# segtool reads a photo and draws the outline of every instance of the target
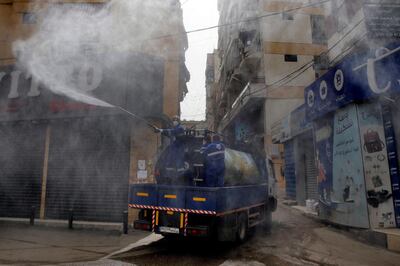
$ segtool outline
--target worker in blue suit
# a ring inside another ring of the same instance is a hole
[[[170,184],[176,184],[182,181],[183,177],[186,171],[185,162],[185,153],[184,146],[182,142],[179,137],[185,135],[185,129],[181,124],[179,116],[175,116],[172,120],[173,124],[173,128],[169,129],[155,129],[156,133],[160,133],[165,136],[169,137],[171,140],[171,144],[168,148],[168,155],[165,162],[165,168],[167,177],[170,178]]]
[[[164,135],[165,136],[172,138],[172,141],[175,141],[177,137],[184,135],[185,131],[184,127],[181,124],[180,119],[178,116],[174,116],[172,119],[173,124],[173,128],[169,129],[156,129],[156,133],[160,133]]]
[[[211,187],[224,187],[225,159],[225,147],[223,143],[218,135],[214,135],[212,143],[208,145],[204,152],[205,158],[205,180],[206,186]]]

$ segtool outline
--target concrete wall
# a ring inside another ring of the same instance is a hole
[[[327,14],[328,18],[333,19],[338,19],[338,27],[336,27],[329,37],[328,41],[328,45],[329,51],[328,55],[332,65],[336,64],[339,61],[345,56],[350,53],[354,52],[354,49],[349,49],[353,44],[357,42],[364,37],[367,31],[365,23],[360,23],[364,18],[364,13],[362,9],[360,9],[351,17],[347,16],[344,4],[340,5],[337,9],[332,9],[331,7],[327,7]],[[373,45],[373,41],[369,41],[368,45]]]
[[[176,115],[180,115],[180,103],[183,99],[186,86],[185,73],[182,71],[185,60],[185,51],[187,47],[187,40],[185,35],[177,34],[172,37],[158,38],[148,41],[142,45],[132,44],[131,50],[145,53],[161,57],[165,60],[164,87],[163,98],[164,98],[163,111],[165,116],[172,117]],[[23,24],[23,14],[27,12],[39,14],[37,10],[48,7],[50,1],[54,4],[61,3],[91,3],[96,4],[108,2],[105,0],[61,0],[53,1],[31,0],[0,0],[0,66],[5,65],[11,65],[15,63],[15,59],[12,50],[12,43],[16,40],[28,38],[37,30],[38,23],[28,24]],[[137,173],[137,165],[139,160],[145,160],[148,173],[148,178],[144,182],[154,182],[154,177],[153,170],[157,152],[161,144],[161,137],[155,134],[144,125],[138,125],[136,123],[132,127],[131,140],[131,152],[130,183],[134,183],[138,182]],[[181,9],[177,6],[171,6],[174,0],[168,1],[160,0],[160,9],[166,17],[165,23],[158,28],[158,32],[153,32],[154,37],[163,36],[184,31],[183,18]],[[130,222],[134,219],[136,212],[130,211]],[[161,125],[160,121],[154,121],[154,123]],[[37,21],[40,22],[40,16]]]
[[[304,14],[295,13],[293,16],[293,20],[284,19],[282,15],[271,16],[262,19],[260,23],[261,27],[262,36],[264,41],[290,43],[290,42],[299,43],[312,43],[312,36],[310,24],[310,15]],[[265,14],[269,14],[271,12],[265,12]]]
[[[284,54],[264,54],[265,74],[266,85],[272,85],[286,77],[288,74],[292,73],[301,67],[313,60],[314,56],[304,55],[298,55],[298,62],[285,62],[285,58]],[[285,83],[285,86],[307,86],[315,80],[315,72],[313,68],[309,68],[304,72],[296,78],[287,80],[291,82]],[[295,77],[296,75],[290,76]]]

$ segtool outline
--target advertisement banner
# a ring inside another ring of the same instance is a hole
[[[370,1],[372,3],[365,3],[363,8],[365,16],[365,21],[369,39],[395,38],[400,38],[400,18],[398,14],[400,13],[400,6],[398,1],[386,1],[386,3]]]
[[[356,105],[352,104],[335,112],[334,123],[333,163],[333,188],[331,196],[332,204],[334,207],[331,213],[330,220],[335,223],[348,226],[362,228],[369,228],[369,222],[366,198],[366,190],[363,169],[362,151],[361,148]]]
[[[316,159],[318,174],[318,181],[319,203],[320,203],[319,210],[319,214],[321,218],[329,220],[331,210],[332,206],[331,200],[332,186],[332,164],[333,160],[332,156],[333,134],[333,117],[327,117],[327,118],[318,120],[314,124],[316,155]]]
[[[390,173],[386,140],[381,108],[378,103],[359,104],[358,111],[361,140],[367,196],[367,200],[370,219],[371,228],[390,228],[396,226]]]

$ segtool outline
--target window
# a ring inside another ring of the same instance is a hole
[[[296,55],[285,55],[285,62],[298,62],[298,56]]]
[[[22,16],[22,20],[23,24],[36,24],[37,22],[37,15],[34,13],[23,13]]]
[[[294,20],[294,14],[285,12],[283,12],[282,15],[282,19],[285,20]]]

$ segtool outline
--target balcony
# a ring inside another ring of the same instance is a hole
[[[239,115],[242,115],[247,113],[251,113],[253,110],[258,109],[263,107],[266,97],[266,89],[264,83],[259,83],[251,84],[253,83],[248,83],[240,94],[236,99],[232,105],[230,111],[225,114],[220,124],[219,129],[222,131],[228,127]]]

